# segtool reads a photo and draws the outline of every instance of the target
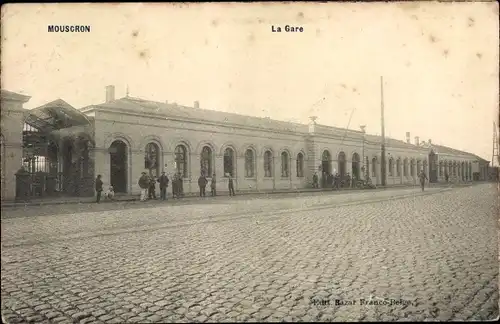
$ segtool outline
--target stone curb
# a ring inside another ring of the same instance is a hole
[[[335,191],[331,189],[319,189],[315,190],[311,189],[293,190],[263,191],[261,192],[257,191],[247,192],[243,191],[238,193],[239,196],[246,195],[261,195],[284,194],[293,194],[323,192],[329,192],[337,194],[343,194],[352,192],[367,191],[377,191],[398,188],[415,188],[419,186],[415,185],[391,185],[384,187],[378,187],[374,189],[344,189],[339,191]],[[6,202],[1,204],[1,208],[16,208],[38,206],[63,205],[68,205],[94,203],[93,199],[88,201],[78,200],[80,201],[45,201],[21,203],[22,202]],[[439,184],[426,188],[457,187],[461,187],[470,186],[479,183],[466,183],[464,184]],[[113,202],[126,202],[139,201],[139,197],[126,197],[128,198],[117,199]],[[184,199],[198,198],[197,193],[191,193],[182,198]]]

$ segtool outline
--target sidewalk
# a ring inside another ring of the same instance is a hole
[[[417,185],[409,184],[395,184],[393,185],[388,185],[385,187],[378,187],[375,189],[361,189],[351,188],[338,190],[333,190],[330,188],[322,188],[318,189],[308,188],[302,188],[295,190],[282,190],[260,191],[238,191],[237,196],[248,195],[262,195],[302,193],[329,192],[333,194],[337,194],[362,191],[374,191],[398,188],[405,188],[418,187]],[[82,204],[95,202],[95,197],[55,197],[51,198],[33,199],[31,201],[27,202],[4,201],[1,205],[2,208],[13,208],[29,206],[63,205],[72,204]],[[465,183],[434,183],[426,186],[426,188],[447,187],[461,187],[476,184],[473,182],[469,182]],[[122,202],[139,201],[139,195],[125,195],[117,194],[113,202]],[[181,200],[197,198],[199,197],[197,192],[187,193]],[[228,192],[224,191],[222,192],[218,192],[218,197],[228,195]],[[107,203],[104,199],[102,203]],[[169,196],[171,199],[171,192]]]

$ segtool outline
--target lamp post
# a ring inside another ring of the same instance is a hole
[[[365,179],[366,181],[367,176],[365,172],[365,167],[366,163],[365,162],[365,154],[364,150],[365,142],[365,138],[366,130],[365,132],[366,125],[361,125],[360,128],[363,134],[362,149],[362,167],[361,169],[363,173],[363,179]]]

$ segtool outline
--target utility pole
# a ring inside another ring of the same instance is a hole
[[[495,122],[493,122],[493,147],[492,162],[491,160],[492,167],[496,165],[494,164],[500,164],[499,149],[499,139],[497,133],[497,127]]]
[[[365,151],[365,138],[366,130],[365,132],[366,125],[361,125],[360,128],[363,134],[362,153],[362,165],[361,169],[363,173],[363,179],[366,180],[368,176],[367,177],[366,170]]]
[[[386,152],[385,147],[385,134],[384,113],[384,104],[383,83],[383,79],[382,75],[380,79],[381,81],[381,133],[382,137],[381,141],[381,184],[382,186],[386,186],[386,161],[385,156]]]

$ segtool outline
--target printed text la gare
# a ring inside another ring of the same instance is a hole
[[[301,26],[295,26],[285,25],[284,30],[286,32],[303,32],[304,30],[305,29]],[[282,28],[279,26],[275,26],[273,25],[271,26],[272,32],[282,32]]]

